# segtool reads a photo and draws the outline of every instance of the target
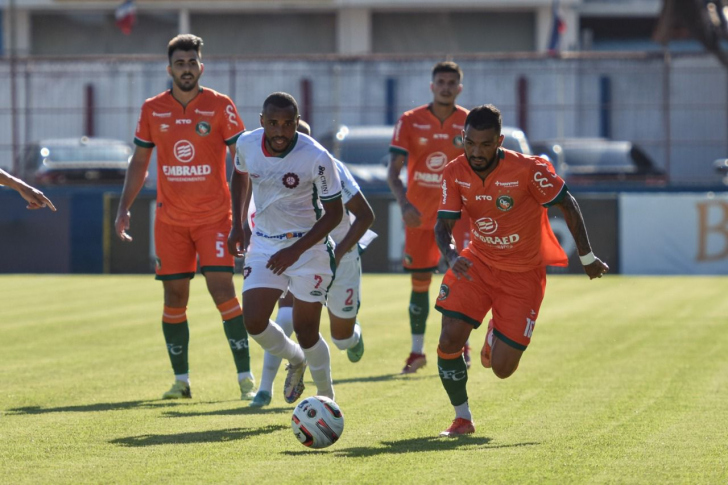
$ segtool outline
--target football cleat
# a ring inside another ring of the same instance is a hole
[[[239,381],[239,385],[241,393],[241,400],[252,400],[256,396],[255,389],[255,382],[254,378],[250,377],[246,377]]]
[[[162,399],[174,399],[191,398],[191,389],[189,383],[182,381],[176,380],[170,390],[163,394]]]
[[[460,436],[468,434],[472,434],[475,432],[475,428],[473,422],[462,418],[456,418],[453,422],[450,427],[440,433],[439,437],[453,437]]]
[[[471,351],[470,346],[466,344],[463,349],[463,357],[467,368],[470,369],[471,365],[471,354],[470,356]]]
[[[364,350],[363,335],[360,335],[359,341],[354,347],[347,349],[347,356],[350,362],[354,363],[359,361],[362,357]]]
[[[299,399],[305,387],[303,380],[304,374],[307,366],[305,362],[295,366],[289,363],[286,367],[287,373],[284,386],[284,400],[289,404],[294,402]]]
[[[487,330],[484,344],[481,350],[481,364],[486,368],[491,368],[491,345],[489,345],[488,340],[489,335],[492,335],[493,329],[493,319],[490,319],[488,325],[488,330]]]
[[[250,403],[248,407],[255,408],[260,408],[270,405],[272,397],[270,393],[266,391],[260,390],[255,396]]]
[[[411,352],[409,356],[406,361],[405,365],[400,374],[410,374],[414,373],[419,369],[425,366],[427,363],[425,354],[422,354]]]

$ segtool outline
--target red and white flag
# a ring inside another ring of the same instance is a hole
[[[133,27],[136,22],[136,6],[134,0],[126,0],[120,5],[119,5],[115,11],[115,22],[122,32],[128,36],[131,32]]]

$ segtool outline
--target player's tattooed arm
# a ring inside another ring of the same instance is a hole
[[[398,153],[391,153],[391,157],[387,172],[388,183],[392,192],[400,207],[405,224],[409,227],[418,227],[421,223],[421,214],[408,200],[406,194],[406,190],[400,178],[400,173],[405,163],[406,159],[405,155]]]
[[[578,253],[581,256],[592,254],[592,251],[583,217],[577,202],[568,190],[562,200],[557,205],[561,210],[568,227],[575,241]],[[585,270],[590,279],[600,277],[609,270],[608,265],[595,256],[595,260],[584,266]]]
[[[453,228],[457,220],[455,219],[438,219],[434,229],[436,242],[440,251],[448,265],[458,279],[462,276],[469,280],[472,278],[466,273],[472,265],[471,261],[459,255],[455,248],[454,241],[452,235]]]

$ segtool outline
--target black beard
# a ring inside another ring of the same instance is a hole
[[[493,157],[487,162],[487,164],[482,168],[475,168],[468,158],[468,161],[470,166],[473,171],[477,172],[482,172],[486,171],[491,168],[492,164],[493,165],[497,158],[498,154],[497,150]]]

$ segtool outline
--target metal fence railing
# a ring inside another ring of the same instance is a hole
[[[709,55],[603,54],[578,54],[556,58],[533,54],[498,56],[463,56],[454,58],[465,71],[464,88],[458,102],[465,107],[491,102],[502,109],[505,125],[520,126],[531,140],[573,137],[603,137],[636,142],[668,173],[672,184],[709,185],[720,179],[711,166],[713,160],[728,157],[728,81],[726,71]],[[113,58],[21,59],[0,61],[0,167],[18,171],[17,158],[27,144],[40,139],[89,135],[131,140],[142,102],[170,86],[164,57]],[[392,124],[401,112],[431,100],[429,86],[431,65],[442,59],[419,57],[404,58],[375,56],[358,58],[322,57],[288,58],[205,58],[206,69],[201,83],[232,96],[248,128],[256,128],[262,100],[272,91],[288,91],[300,101],[302,112],[318,136],[341,125]]]

